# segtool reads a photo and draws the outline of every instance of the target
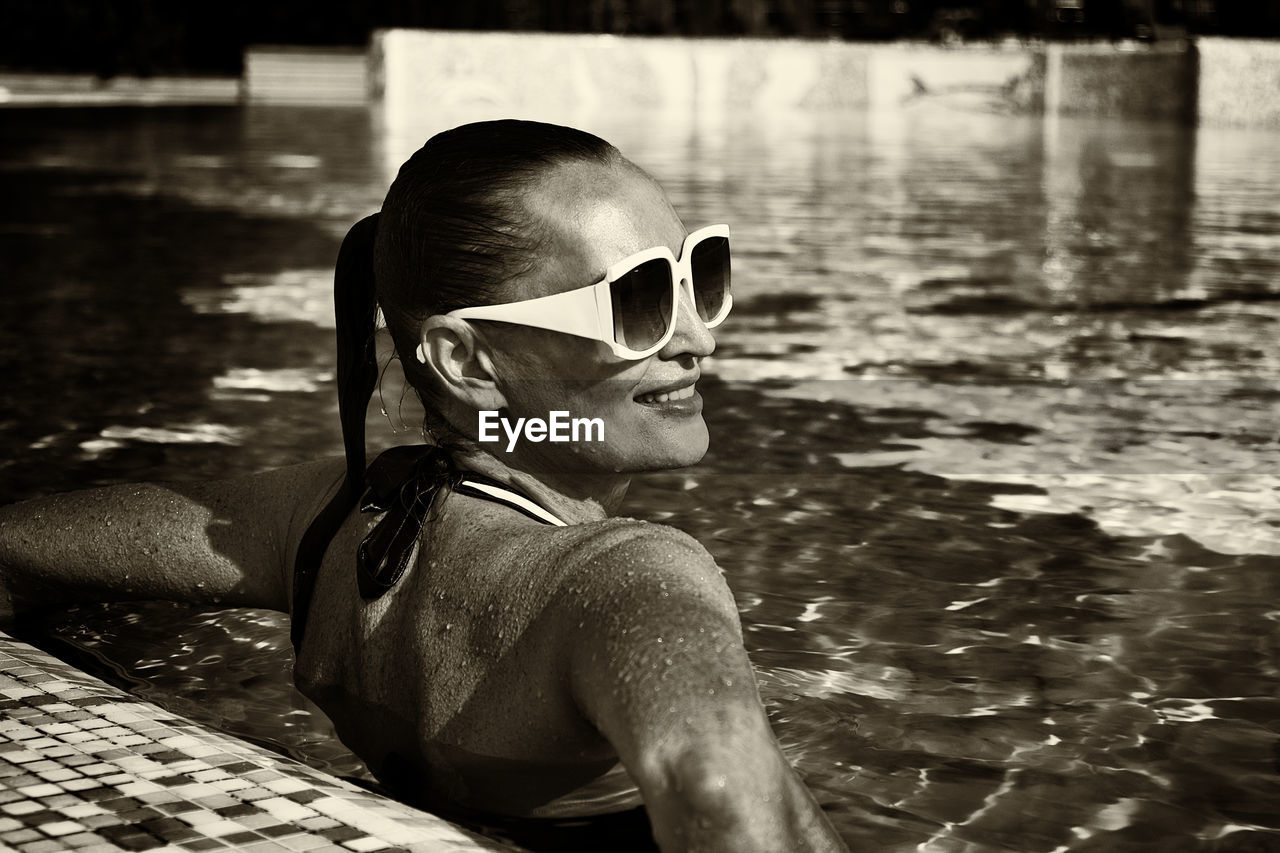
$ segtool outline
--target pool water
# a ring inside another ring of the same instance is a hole
[[[1128,122],[1034,119],[924,107],[891,115],[720,121],[676,128],[639,117],[597,117],[586,123],[660,178],[689,227],[727,220],[734,228],[736,301],[702,385],[713,448],[700,467],[639,477],[623,511],[688,530],[718,558],[736,595],[763,696],[783,747],[852,847],[886,852],[1280,850],[1280,134]],[[0,127],[0,254],[6,270],[0,326],[0,500],[119,480],[224,476],[341,452],[332,384],[331,264],[345,228],[378,205],[397,161],[456,115],[391,127],[375,109],[206,108],[202,109],[5,110]],[[174,710],[350,777],[365,772],[291,683],[286,619],[274,613],[137,604],[79,607],[50,616],[41,641]],[[391,376],[373,416],[376,444],[412,440],[414,417]]]

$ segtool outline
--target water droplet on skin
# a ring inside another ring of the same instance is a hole
[[[105,526],[110,527],[111,527],[113,523],[110,519],[105,522]]]
[[[447,623],[444,625],[444,629],[446,632],[451,631],[452,627],[452,623]]]

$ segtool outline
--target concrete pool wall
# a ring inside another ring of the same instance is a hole
[[[1280,42],[1208,38],[1172,43],[1010,43],[951,47],[918,43],[871,44],[828,41],[619,37],[581,34],[503,33],[390,30],[375,33],[370,49],[369,84],[372,99],[381,99],[389,116],[462,109],[559,116],[606,111],[646,110],[678,116],[792,112],[820,114],[836,110],[910,110],[924,104],[1010,113],[1178,120],[1206,124],[1280,128]]]
[[[1202,39],[1197,42],[1199,57],[1199,119],[1201,124],[1256,127],[1280,129],[1280,40]]]
[[[243,78],[174,78],[97,80],[83,75],[0,74],[0,105],[101,104],[227,104],[237,102],[354,106],[381,100],[391,118],[431,110],[569,116],[597,111],[655,110],[672,115],[743,113],[910,110],[930,103],[956,109],[1008,113],[1175,120],[1203,125],[1280,129],[1280,40],[1201,38],[1175,43],[1028,43],[941,45],[905,42],[880,44],[784,39],[699,39],[568,34],[391,30],[375,33],[368,50],[343,48],[255,47],[246,51]]]

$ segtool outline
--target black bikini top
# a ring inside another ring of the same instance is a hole
[[[358,585],[362,598],[374,600],[395,586],[406,570],[416,561],[422,529],[433,517],[432,509],[443,493],[454,491],[506,505],[541,523],[563,527],[566,523],[523,494],[494,479],[454,466],[448,450],[434,446],[397,446],[380,454],[365,472],[366,488],[359,501],[360,511],[386,514],[358,546],[356,556]],[[291,639],[296,650],[300,648],[316,580],[325,551],[352,508],[352,491],[345,481],[342,488],[314,519],[301,540],[295,561]]]

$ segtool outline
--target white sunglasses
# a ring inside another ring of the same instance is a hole
[[[721,224],[704,227],[686,236],[678,259],[666,245],[646,249],[608,267],[604,278],[595,284],[547,296],[502,304],[463,308],[449,312],[446,316],[475,320],[488,320],[524,325],[601,341],[620,359],[639,360],[660,351],[675,334],[682,286],[703,323],[710,329],[722,323],[732,307],[730,284],[729,226]],[[425,362],[425,350],[421,344],[417,352],[418,361]]]

